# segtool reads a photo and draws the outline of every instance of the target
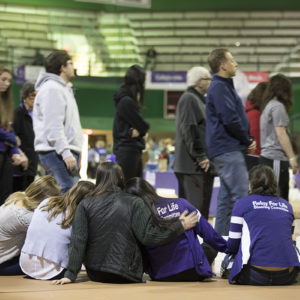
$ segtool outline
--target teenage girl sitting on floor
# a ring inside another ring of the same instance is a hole
[[[152,247],[146,247],[146,260],[148,264],[146,270],[152,280],[167,281],[201,281],[214,275],[210,265],[213,261],[218,251],[224,252],[226,249],[226,242],[221,235],[217,233],[203,216],[197,211],[199,219],[195,227],[187,231],[169,243],[160,246]],[[146,180],[139,178],[131,178],[126,185],[126,191],[143,199],[151,211],[153,220],[158,225],[163,225],[172,220],[176,220],[184,210],[192,211],[196,210],[189,202],[181,198],[163,198],[158,196],[152,186]],[[197,235],[203,238],[204,242],[201,246]]]
[[[88,193],[94,189],[95,185],[88,181],[80,181],[68,191],[65,195],[56,196],[43,200],[35,211],[28,229],[25,241],[20,258],[20,265],[24,273],[33,278],[42,280],[62,278],[68,263],[68,247],[70,240],[72,227],[71,225],[77,206],[80,202]]]
[[[240,199],[235,203],[232,213],[228,243],[228,249],[230,253],[235,255],[228,282],[233,283],[255,285],[286,285],[294,283],[297,276],[300,264],[300,257],[292,241],[294,215],[292,207],[289,202],[278,196],[278,192],[277,181],[273,171],[270,167],[263,165],[257,165],[250,170],[249,175],[249,181],[250,195]]]
[[[31,220],[33,212],[40,203],[40,202],[46,198],[59,195],[61,191],[53,176],[44,176],[32,182],[24,192],[17,192],[12,194],[0,208],[0,275],[19,275],[23,273],[19,265],[19,257],[26,235],[27,230]]]

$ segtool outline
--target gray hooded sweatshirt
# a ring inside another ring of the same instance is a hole
[[[33,116],[33,125],[35,136],[34,146],[36,151],[54,151],[64,159],[72,155],[71,150],[80,153],[82,148],[83,137],[77,104],[70,86],[58,75],[51,73],[41,72],[35,85],[35,89],[37,90],[37,95],[34,103]]]

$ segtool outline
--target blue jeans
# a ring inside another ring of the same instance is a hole
[[[8,276],[17,275],[24,275],[24,274],[19,264],[19,256],[17,256],[1,264],[0,265],[0,275]]]
[[[268,271],[259,269],[252,266],[246,265],[242,270],[240,274],[237,276],[236,281],[238,284],[249,285],[290,285],[296,282],[297,276],[299,271],[298,267],[294,267],[292,271],[288,269],[280,271]]]
[[[78,169],[79,163],[79,155],[73,152],[71,153],[77,161],[77,167],[70,172],[67,168],[61,156],[54,151],[50,151],[48,152],[40,152],[39,157],[41,165],[45,168],[46,174],[54,177],[61,188],[63,195],[74,185],[78,182],[79,178],[79,173],[78,175],[79,167]]]
[[[230,220],[233,207],[236,201],[240,198],[244,197],[248,195],[248,174],[243,153],[239,151],[235,151],[231,152],[225,153],[211,159],[220,178],[220,189],[218,194],[217,203],[216,215],[215,230],[222,235],[227,236],[229,232]]]

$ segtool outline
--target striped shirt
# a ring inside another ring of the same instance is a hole
[[[251,195],[240,199],[235,203],[232,213],[228,243],[228,249],[229,253],[236,254],[230,274],[229,280],[230,284],[241,271],[244,265],[253,265],[267,267],[285,267],[300,266],[300,258],[292,240],[294,216],[292,206],[285,200],[281,198],[272,196],[264,196],[256,194]]]

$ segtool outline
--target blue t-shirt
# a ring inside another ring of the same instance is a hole
[[[265,267],[287,267],[300,266],[300,258],[292,240],[294,215],[292,207],[289,202],[281,198],[272,196],[266,196],[255,194],[239,199],[235,204],[232,213],[228,243],[227,243],[229,253],[236,254],[230,274],[229,282],[231,283],[234,279],[241,271],[244,265],[253,265]]]

